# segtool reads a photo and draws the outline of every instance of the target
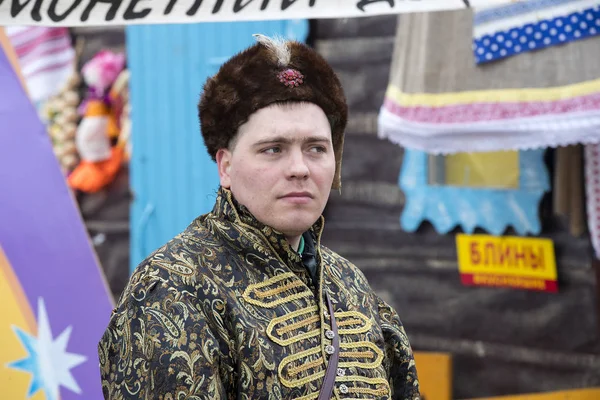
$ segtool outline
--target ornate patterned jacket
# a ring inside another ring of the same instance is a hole
[[[311,229],[316,245],[317,272],[319,276],[315,286],[297,251],[292,250],[284,236],[257,221],[246,208],[236,203],[229,191],[221,188],[213,211],[196,219],[186,230],[155,252],[139,265],[122,295],[99,345],[99,353],[104,397],[111,400],[130,399],[292,399],[305,400],[317,398],[324,377],[332,341],[324,293],[329,292],[339,333],[339,362],[332,399],[419,399],[419,387],[412,351],[400,320],[395,311],[374,294],[363,275],[354,265],[320,244],[323,217]]]

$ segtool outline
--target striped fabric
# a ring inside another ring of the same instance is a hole
[[[5,31],[18,57],[21,69],[27,85],[32,101],[36,103],[47,99],[60,91],[73,72],[75,55],[68,29],[63,27],[58,28],[8,26]]]
[[[509,57],[499,62],[477,65],[473,62],[470,39],[473,31],[473,15],[471,10],[445,12],[402,14],[399,19],[389,85],[379,115],[378,132],[380,136],[400,145],[436,154],[528,149],[563,146],[578,143],[590,144],[600,143],[600,64],[597,60],[600,47],[600,36],[574,41],[565,46],[552,46],[537,52],[525,52],[516,57]]]

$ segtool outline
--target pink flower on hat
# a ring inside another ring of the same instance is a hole
[[[304,82],[304,77],[298,70],[289,68],[283,71],[278,74],[278,78],[281,83],[288,87],[297,87]]]

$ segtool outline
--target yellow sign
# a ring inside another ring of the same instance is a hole
[[[553,244],[549,239],[512,237],[498,237],[487,235],[475,235],[457,234],[456,239],[459,269],[462,283],[466,285],[506,287],[553,292],[558,292],[556,265]]]

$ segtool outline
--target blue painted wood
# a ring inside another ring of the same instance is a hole
[[[131,271],[148,255],[182,230],[196,217],[211,210],[219,184],[216,166],[207,153],[200,132],[197,107],[203,85],[207,78],[215,73],[224,61],[254,42],[252,34],[278,35],[305,42],[308,32],[308,22],[304,20],[283,21],[129,26],[126,30],[128,65],[131,72],[132,139],[131,186],[134,198],[131,210],[131,232],[130,265]]]
[[[430,221],[438,233],[444,234],[460,225],[464,232],[472,234],[477,226],[494,235],[501,235],[511,225],[519,235],[533,234],[538,235],[541,231],[538,208],[542,195],[550,189],[549,175],[543,160],[545,148],[519,152],[519,189],[492,189],[429,185],[428,180],[428,172],[427,153],[418,150],[406,149],[399,179],[399,185],[406,195],[406,203],[400,220],[402,228],[409,232],[415,232],[424,220]]]

